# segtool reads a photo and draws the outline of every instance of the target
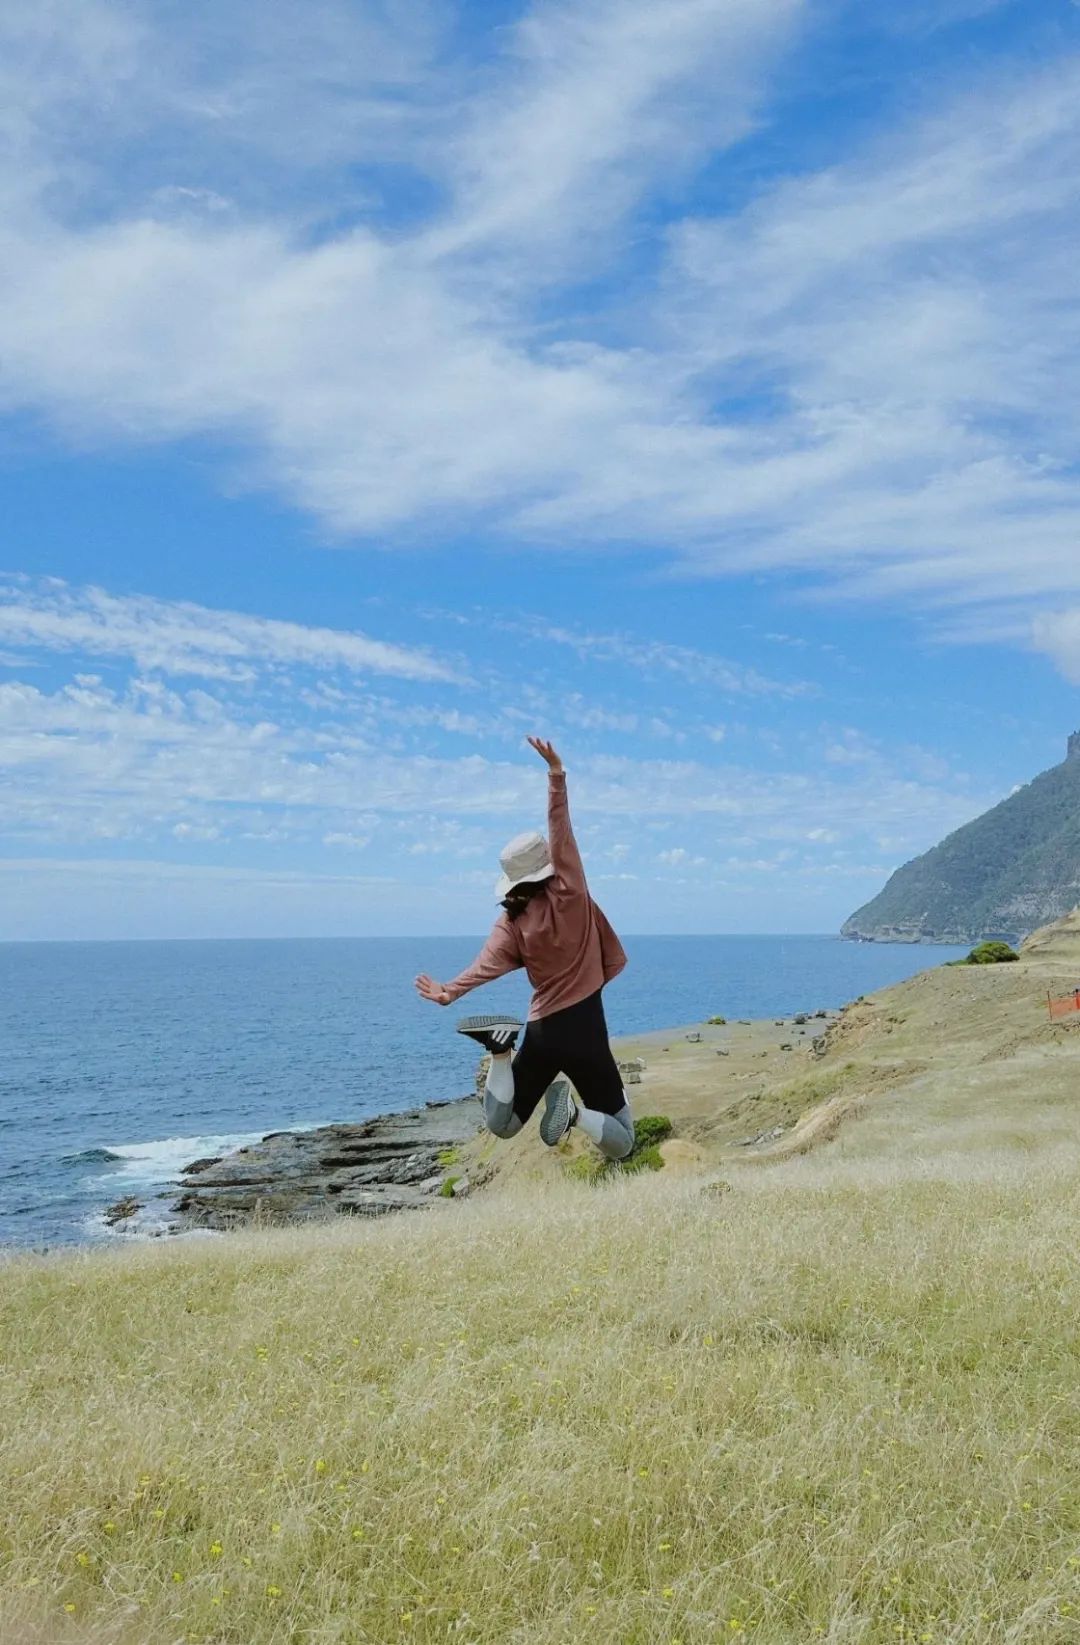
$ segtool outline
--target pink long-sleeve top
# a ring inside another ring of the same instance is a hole
[[[533,898],[514,922],[502,912],[475,962],[445,986],[452,1002],[476,987],[523,966],[534,989],[528,1020],[541,1018],[580,1002],[600,989],[624,968],[627,957],[607,918],[589,894],[582,862],[571,826],[564,771],[549,774],[548,840],[555,872],[544,893]]]

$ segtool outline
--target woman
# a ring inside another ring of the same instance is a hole
[[[552,744],[530,736],[529,743],[549,766],[548,840],[538,833],[519,834],[501,852],[502,875],[496,887],[503,910],[476,961],[450,983],[438,983],[425,973],[415,980],[421,996],[445,1007],[476,987],[523,966],[534,988],[525,1035],[516,1058],[513,1054],[521,1022],[510,1015],[463,1018],[457,1029],[485,1046],[492,1058],[484,1099],[485,1122],[494,1135],[506,1139],[518,1133],[545,1097],[539,1135],[548,1146],[555,1146],[576,1124],[609,1159],[622,1159],[633,1149],[633,1119],[609,1041],[601,994],[602,987],[624,968],[627,958],[607,919],[590,896],[568,813],[565,772]],[[571,1080],[579,1101],[570,1093]]]

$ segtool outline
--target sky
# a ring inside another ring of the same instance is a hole
[[[576,0],[307,0],[6,0],[0,27],[0,940],[483,933],[493,917],[498,850],[511,834],[544,824],[544,772],[525,735],[555,739],[594,895],[623,932],[831,932],[898,867],[1059,759],[1080,715],[1080,8],[1070,0]]]

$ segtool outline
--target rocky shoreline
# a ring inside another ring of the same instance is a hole
[[[321,1220],[339,1214],[379,1215],[394,1211],[422,1209],[469,1191],[468,1180],[452,1171],[459,1151],[482,1127],[482,1113],[473,1096],[382,1115],[357,1123],[338,1123],[307,1131],[270,1133],[259,1141],[220,1158],[194,1161],[183,1171],[173,1211],[177,1232],[195,1229],[222,1231],[254,1223],[275,1224]]]
[[[396,1211],[430,1209],[483,1186],[491,1170],[473,1165],[467,1175],[461,1151],[485,1130],[481,1104],[490,1058],[481,1058],[473,1093],[466,1097],[426,1103],[422,1108],[376,1115],[364,1121],[336,1123],[310,1130],[273,1132],[226,1155],[194,1160],[183,1169],[175,1190],[157,1195],[157,1203],[170,1202],[164,1218],[142,1219],[149,1206],[127,1195],[103,1212],[103,1223],[114,1232],[136,1237],[226,1231],[250,1225],[277,1225],[326,1220],[340,1214],[375,1216]],[[639,1059],[619,1063],[626,1084],[639,1083],[644,1062]]]

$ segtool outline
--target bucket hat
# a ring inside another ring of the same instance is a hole
[[[553,875],[555,871],[551,858],[548,842],[544,836],[535,831],[523,833],[515,837],[505,846],[500,854],[500,864],[503,871],[496,884],[496,898],[501,901],[515,885],[540,881]]]

